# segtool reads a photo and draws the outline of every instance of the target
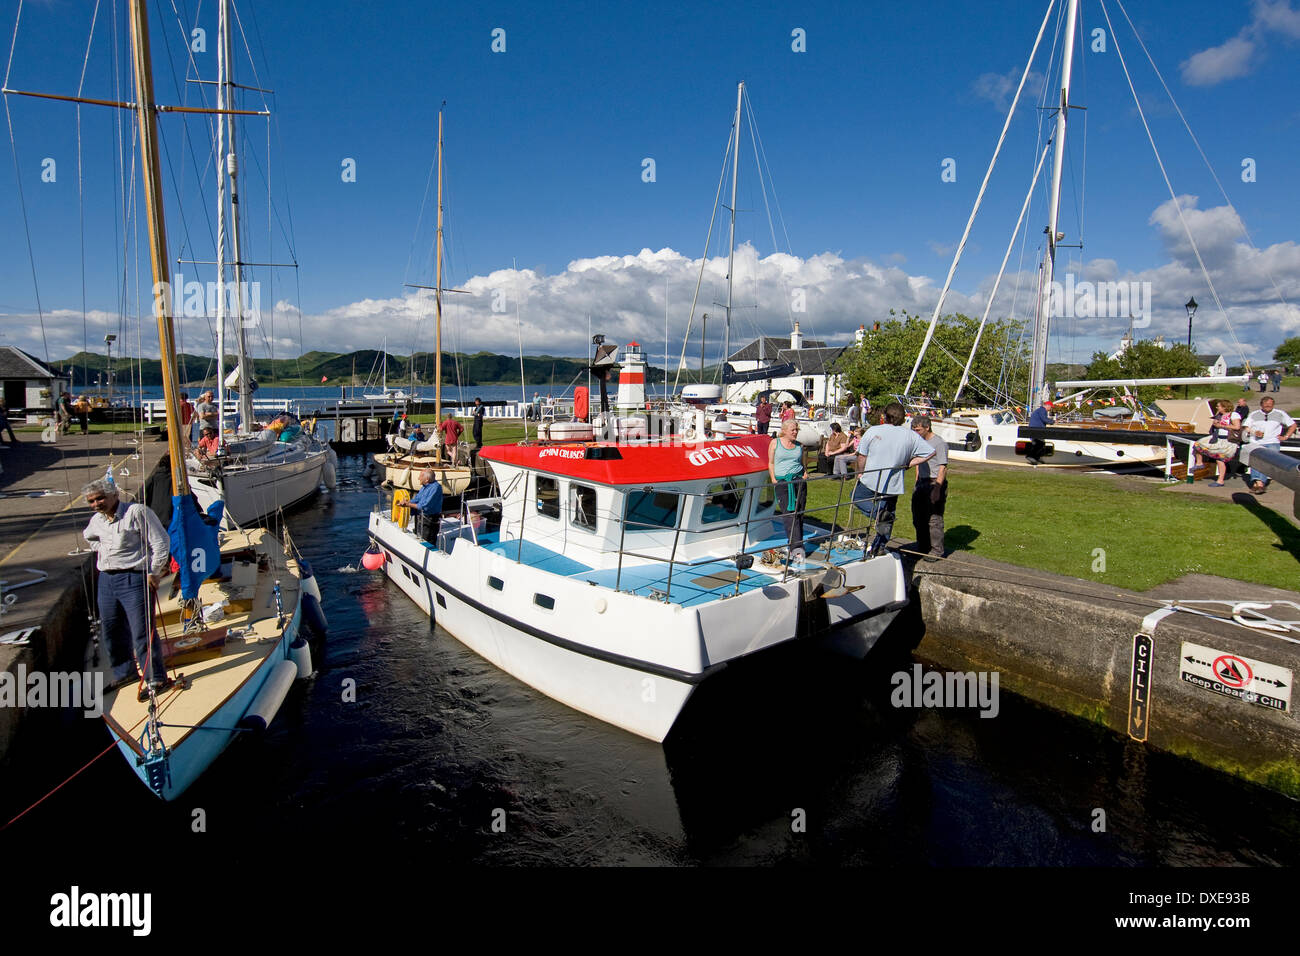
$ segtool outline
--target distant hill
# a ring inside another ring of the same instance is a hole
[[[312,351],[292,359],[253,359],[254,375],[262,385],[308,386],[320,384],[323,376],[328,384],[353,384],[354,371],[357,385],[378,384],[384,362],[382,351],[361,350],[348,353]],[[479,352],[473,354],[443,353],[443,385],[512,385],[520,382],[520,359],[516,356]],[[563,388],[587,372],[587,359],[544,355],[523,357],[524,384],[528,385]],[[387,378],[390,388],[410,385],[414,368],[415,384],[432,384],[436,358],[431,351],[407,356],[387,354]],[[71,376],[73,389],[92,388],[107,369],[107,357],[102,354],[81,352],[49,364]],[[145,387],[162,385],[160,360],[114,356],[115,381],[121,386],[133,382]],[[182,385],[210,387],[215,384],[216,369],[213,357],[180,354],[177,361]],[[647,383],[662,383],[666,377],[663,369],[652,367],[647,369]],[[696,382],[699,373],[683,372],[682,383]],[[705,369],[705,380],[713,380],[715,369]],[[234,356],[229,356],[226,368],[233,368]]]

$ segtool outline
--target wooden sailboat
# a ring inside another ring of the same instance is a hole
[[[396,488],[414,491],[420,487],[420,475],[426,470],[431,470],[447,495],[461,495],[469,486],[473,473],[471,468],[457,463],[454,451],[447,455],[436,430],[442,419],[442,355],[441,342],[442,320],[443,209],[442,194],[443,134],[443,117],[440,109],[438,125],[437,162],[437,226],[435,303],[436,307],[435,360],[435,433],[429,440],[419,443],[397,436],[389,436],[390,451],[375,455],[375,463],[383,472],[383,480],[392,484]]]
[[[103,718],[130,766],[157,796],[170,801],[185,791],[240,732],[268,724],[296,677],[310,673],[310,651],[298,637],[304,614],[313,615],[319,591],[289,546],[262,529],[234,533],[220,532],[215,524],[199,513],[192,495],[181,436],[179,390],[160,167],[147,18],[144,0],[130,0],[130,21],[135,104],[57,96],[52,98],[132,109],[137,113],[144,197],[147,207],[155,310],[159,334],[172,488],[171,552],[178,562],[177,571],[161,581],[152,613],[165,649],[165,666],[174,684],[164,690],[127,686],[105,693]],[[141,672],[150,673],[150,662],[140,661]]]

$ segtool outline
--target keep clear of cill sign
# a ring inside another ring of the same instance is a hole
[[[1181,677],[1183,681],[1256,705],[1284,712],[1290,712],[1292,671],[1279,666],[1184,641],[1181,647],[1180,658]]]

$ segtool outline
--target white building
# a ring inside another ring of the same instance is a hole
[[[1213,376],[1226,376],[1228,373],[1228,368],[1225,357],[1221,354],[1216,354],[1197,354],[1197,359],[1206,369],[1206,374]]]
[[[4,401],[13,419],[35,422],[51,415],[60,393],[69,387],[69,379],[58,375],[34,357],[14,346],[0,346],[0,380],[3,384]]]
[[[842,393],[841,375],[831,371],[834,361],[846,351],[845,347],[827,347],[824,342],[815,340],[805,342],[797,320],[788,342],[779,338],[765,336],[752,342],[730,356],[727,363],[732,372],[746,380],[727,384],[724,401],[748,402],[755,393],[768,389],[784,389],[801,392],[809,404],[821,405],[838,404]],[[769,368],[773,374],[769,377],[756,373]]]

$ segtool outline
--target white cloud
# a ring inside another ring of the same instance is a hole
[[[1017,69],[1004,74],[990,72],[980,75],[972,85],[972,91],[976,97],[990,101],[1001,111],[1006,112],[1009,108],[1020,78],[1022,70]],[[1033,96],[1041,87],[1044,81],[1044,75],[1031,70],[1025,84],[1025,90],[1022,94],[1022,100],[1025,95]]]
[[[1263,55],[1271,34],[1278,34],[1287,39],[1300,39],[1300,11],[1293,9],[1290,0],[1254,0],[1252,20],[1236,36],[1216,46],[1195,53],[1180,65],[1184,82],[1196,86],[1208,86],[1248,74]]]
[[[667,248],[575,260],[558,273],[544,275],[533,269],[501,269],[462,282],[469,294],[445,296],[443,342],[446,350],[515,353],[521,336],[526,353],[580,356],[589,352],[588,326],[618,342],[641,340],[655,363],[660,363],[667,305],[669,352],[674,362],[681,349],[701,261]],[[1083,280],[1152,282],[1152,325],[1140,333],[1182,341],[1187,331],[1183,304],[1191,294],[1202,304],[1195,321],[1196,343],[1203,351],[1221,347],[1232,364],[1240,360],[1228,323],[1252,360],[1269,359],[1277,341],[1300,332],[1300,308],[1280,304],[1274,282],[1288,302],[1300,302],[1300,245],[1288,241],[1255,251],[1241,237],[1239,220],[1227,206],[1200,210],[1195,196],[1180,196],[1178,202],[1228,312],[1228,322],[1214,305],[1171,199],[1153,210],[1149,220],[1166,249],[1166,262],[1141,272],[1123,271],[1113,259],[1100,258],[1062,266]],[[888,318],[890,309],[930,316],[940,285],[932,276],[910,273],[890,260],[847,259],[832,251],[805,258],[782,254],[763,257],[749,244],[737,248],[732,342],[737,348],[758,334],[785,336],[796,318],[807,337],[846,345],[859,325]],[[323,311],[300,315],[289,301],[278,302],[255,337],[257,355],[265,354],[264,341],[273,340],[277,357],[291,357],[310,350],[341,351],[386,347],[394,353],[433,349],[433,293],[415,290],[395,298],[365,298]],[[709,312],[710,362],[717,357],[726,293],[726,258],[715,257],[706,261],[688,360],[698,361],[699,313]],[[80,311],[47,312],[45,324],[52,358],[65,358],[83,347]],[[1034,311],[1035,273],[1005,276],[993,316],[1031,317]],[[1058,333],[1081,338],[1072,347],[1076,355],[1115,345],[1127,322],[1114,319],[1078,321]],[[968,280],[960,273],[943,311],[982,315],[993,279]],[[35,317],[10,315],[0,343],[19,345],[41,358],[45,354]],[[184,348],[203,355],[211,353],[206,320],[186,317],[182,323]],[[117,316],[98,312],[90,318],[90,328],[117,327]],[[802,290],[806,312],[792,313],[793,290]],[[156,356],[149,328],[140,333],[145,352]]]
[[[1254,42],[1237,35],[1220,45],[1198,52],[1181,64],[1183,80],[1190,85],[1203,86],[1212,85],[1250,73],[1256,49]]]

